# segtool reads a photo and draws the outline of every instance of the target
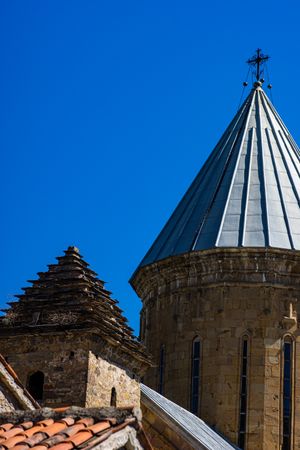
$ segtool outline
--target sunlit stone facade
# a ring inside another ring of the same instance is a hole
[[[141,337],[158,365],[147,372],[145,383],[157,390],[159,386],[161,375],[163,371],[163,394],[186,409],[192,410],[193,370],[193,358],[192,347],[194,339],[198,337],[201,341],[199,369],[200,376],[198,409],[197,414],[233,442],[248,450],[279,450],[283,448],[300,448],[300,402],[300,369],[297,357],[300,347],[297,318],[298,300],[300,293],[300,252],[265,249],[217,249],[208,251],[190,253],[166,259],[140,269],[132,282],[143,303],[141,318]],[[284,406],[284,343],[287,338],[293,345],[290,414],[291,438],[290,447],[282,447],[284,431],[283,426]],[[165,350],[164,367],[160,367],[160,350],[163,345]],[[248,347],[246,362],[243,356],[243,342],[246,338]],[[247,391],[241,387],[245,380]]]

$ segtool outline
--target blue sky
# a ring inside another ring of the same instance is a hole
[[[1,306],[40,272],[70,245],[76,245],[94,270],[107,282],[107,287],[119,301],[136,333],[138,329],[140,302],[128,283],[129,278],[205,160],[237,109],[247,68],[245,61],[258,46],[271,55],[269,67],[274,103],[296,140],[300,143],[299,115],[300,91],[299,83],[300,73],[299,5],[295,2],[272,2],[248,3],[237,1],[102,1],[61,1],[2,0],[0,7],[0,90],[1,206]]]

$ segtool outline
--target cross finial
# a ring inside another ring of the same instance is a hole
[[[255,67],[256,65],[256,80],[259,81],[262,73],[261,67],[269,58],[269,56],[262,53],[260,48],[259,47],[256,51],[256,53],[252,58],[248,59],[247,63]]]

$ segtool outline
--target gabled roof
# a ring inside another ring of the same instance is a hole
[[[22,384],[15,372],[0,353],[0,411],[1,415],[6,411],[23,410],[28,409],[32,410],[39,407],[39,405],[33,398],[25,388]]]
[[[154,413],[154,415],[159,415],[166,424],[170,424],[170,427],[185,440],[185,442],[195,449],[202,450],[233,450],[238,448],[230,443],[210,427],[202,420],[198,417],[176,404],[164,397],[145,385],[141,384],[142,399],[142,403]]]
[[[111,298],[111,293],[105,289],[104,282],[97,278],[96,274],[83,259],[76,247],[69,247],[63,256],[57,257],[58,263],[48,265],[47,272],[38,272],[38,280],[29,280],[31,286],[23,288],[25,294],[17,295],[19,301],[9,302],[10,308],[2,310],[7,314],[0,318],[0,335],[31,333],[34,328],[38,333],[68,330],[93,330],[105,340],[122,347],[122,351],[130,353],[132,361],[138,361],[140,365],[147,367],[150,365],[150,360],[144,347],[135,337],[132,330],[128,325],[127,320],[118,305],[118,301]]]
[[[300,250],[300,158],[299,149],[273,106],[261,87],[261,82],[256,82],[254,87],[188,190],[154,243],[139,266],[144,266],[167,257],[193,251],[218,247],[269,247]]]
[[[140,420],[141,411],[131,408],[97,408],[92,409],[72,407],[53,410],[47,408],[36,411],[29,411],[1,414],[0,421],[0,447],[11,450],[70,450],[79,448],[83,450],[101,450],[117,448],[124,448],[128,445],[132,448],[148,450],[153,450],[143,430]]]

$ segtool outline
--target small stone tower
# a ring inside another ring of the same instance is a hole
[[[1,352],[17,372],[21,380],[35,398],[45,406],[73,405],[90,407],[99,406],[118,406],[139,405],[140,397],[139,380],[151,363],[142,345],[134,337],[116,301],[111,298],[104,285],[81,257],[77,248],[69,246],[64,256],[58,257],[58,264],[50,264],[47,272],[40,272],[38,280],[31,281],[32,286],[24,288],[24,294],[18,296],[20,301],[10,302],[10,308],[5,310],[6,314],[0,321],[0,344]]]
[[[257,79],[252,90],[131,279],[131,283],[143,302],[141,317],[141,338],[157,364],[146,373],[145,383],[199,416],[244,450],[293,450],[300,447],[300,341],[298,324],[300,288],[300,154],[296,144],[262,88],[262,82]]]

